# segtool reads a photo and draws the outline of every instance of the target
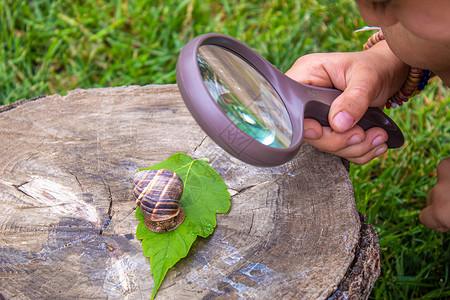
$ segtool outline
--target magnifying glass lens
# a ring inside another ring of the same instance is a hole
[[[198,62],[203,81],[215,102],[231,121],[243,131],[258,141],[265,145],[277,148],[287,148],[291,145],[292,135],[292,125],[285,105],[270,83],[250,64],[239,56],[223,47],[214,45],[204,45],[199,47],[198,54]]]

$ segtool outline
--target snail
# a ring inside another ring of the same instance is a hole
[[[184,210],[179,203],[183,192],[183,182],[179,176],[173,171],[165,169],[159,170],[148,170],[137,172],[134,177],[134,186],[133,195],[144,216],[144,222],[147,229],[157,233],[161,233],[174,230],[184,221],[185,217]]]

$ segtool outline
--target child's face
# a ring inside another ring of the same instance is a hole
[[[413,34],[424,39],[445,42],[450,42],[450,0],[360,0],[356,0],[362,17],[368,25],[377,26],[388,27],[400,22],[403,27]]]
[[[391,50],[402,60],[407,64],[416,67],[428,69],[434,72],[442,78],[446,84],[450,84],[450,0],[356,0],[362,17],[368,25],[381,27]]]

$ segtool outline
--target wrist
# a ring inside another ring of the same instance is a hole
[[[390,84],[394,92],[400,88],[403,83],[406,79],[409,71],[409,66],[397,57],[392,51],[385,40],[383,40],[378,43],[370,48],[365,52],[379,56],[380,59],[376,62],[381,62],[383,67],[388,71],[386,75],[388,75]]]
[[[371,70],[374,86],[377,90],[376,98],[370,100],[379,107],[384,107],[386,101],[400,89],[408,76],[409,66],[399,59],[390,49],[387,43],[384,40],[377,43],[367,50],[365,51],[361,51],[360,54],[365,57],[364,60]]]
[[[392,90],[388,91],[389,98],[386,100],[385,107],[388,109],[392,107],[402,106],[404,102],[408,101],[410,97],[413,97],[425,88],[431,75],[430,71],[412,67],[407,65],[395,55],[386,42],[382,29],[369,38],[367,42],[364,46],[364,50],[370,51],[373,53],[377,52],[384,56],[383,62],[388,64],[391,72],[387,82],[389,83],[390,88],[394,90],[392,94]]]

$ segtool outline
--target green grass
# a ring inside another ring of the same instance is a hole
[[[299,1],[236,1],[216,0],[194,1],[168,0],[162,1],[124,0],[46,1],[0,0],[0,104],[6,104],[22,98],[33,98],[43,94],[66,94],[70,89],[115,86],[175,83],[175,66],[179,52],[184,44],[197,35],[209,32],[219,32],[231,35],[245,42],[285,72],[299,56],[313,52],[358,51],[371,33],[354,34],[353,30],[364,26],[353,1]],[[435,182],[435,167],[440,159],[450,155],[449,142],[449,94],[441,84],[435,82],[428,87],[426,92],[403,107],[389,112],[405,133],[406,145],[364,166],[352,166],[351,175],[355,188],[355,196],[359,211],[367,214],[368,220],[379,233],[382,252],[382,273],[370,297],[374,299],[450,298],[449,270],[450,250],[448,235],[431,231],[422,226],[418,220],[418,214],[424,206],[427,192]]]
[[[339,11],[345,13],[346,19],[314,1],[292,1],[288,4],[277,4],[283,1],[269,1],[263,4],[261,0],[247,1],[184,1],[176,0],[154,1],[131,0],[99,1],[95,0],[83,1],[25,1],[21,0],[9,1],[1,0],[0,11],[0,39],[1,43],[0,62],[0,99],[4,104],[21,98],[32,98],[42,94],[65,93],[70,89],[137,84],[159,84],[175,82],[175,66],[179,52],[184,44],[197,35],[209,32],[219,32],[231,35],[244,41],[284,71],[301,55],[310,52],[354,49],[361,42],[353,37],[350,29],[356,28],[362,24],[356,15],[351,1],[339,6]]]
[[[425,228],[418,219],[419,212],[425,207],[427,192],[436,183],[436,166],[441,159],[450,156],[450,98],[448,92],[436,81],[428,86],[426,92],[408,102],[408,106],[389,111],[390,115],[402,129],[406,140],[405,146],[397,150],[392,150],[382,157],[364,166],[352,166],[351,175],[355,188],[355,195],[359,211],[366,214],[369,221],[379,233],[382,261],[382,273],[372,294],[373,298],[382,299],[425,299],[450,298],[450,243],[448,234],[439,233]]]

